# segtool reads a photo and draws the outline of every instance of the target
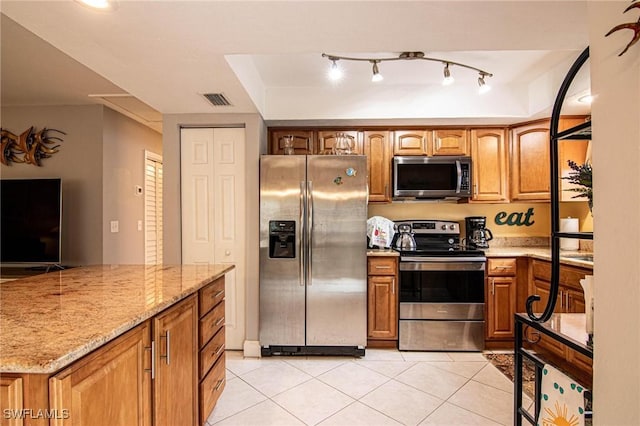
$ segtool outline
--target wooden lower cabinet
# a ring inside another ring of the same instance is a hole
[[[373,256],[368,258],[368,342],[369,346],[385,346],[385,341],[390,346],[395,347],[398,337],[398,289],[397,274],[398,262],[397,257]]]
[[[151,326],[147,321],[96,351],[78,361],[54,376],[49,381],[50,403],[51,413],[56,415],[50,421],[51,425],[97,426],[126,425],[136,425],[140,426],[152,424],[151,407],[152,382],[151,373]]]
[[[559,288],[554,313],[585,313],[585,307],[584,294],[578,280],[593,273],[591,269],[582,268],[560,264]],[[583,374],[590,376],[592,372],[592,360],[568,348],[561,343],[547,336],[537,334],[527,329],[527,339],[531,342],[534,349],[547,353],[557,357],[557,362],[566,364],[567,368],[574,370],[578,375]],[[540,296],[541,300],[533,304],[534,311],[539,313],[543,311],[550,296],[551,262],[536,259],[532,259],[530,266],[530,294],[536,294]]]
[[[199,391],[200,425],[204,425],[208,417],[213,409],[225,386],[226,381],[225,356],[225,279],[222,277],[201,289],[199,293],[200,302],[199,339],[199,374],[198,379]]]
[[[487,285],[485,293],[487,295],[486,300],[486,340],[504,340],[513,341],[515,330],[514,315],[516,310],[517,266],[516,258],[488,258],[487,263]]]
[[[198,310],[196,294],[184,300],[155,317],[153,321],[153,331],[155,346],[154,410],[154,425],[198,424],[198,392],[197,388],[198,366]]]

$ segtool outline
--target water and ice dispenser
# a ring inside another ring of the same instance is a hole
[[[269,221],[269,258],[295,258],[295,221],[277,220]]]

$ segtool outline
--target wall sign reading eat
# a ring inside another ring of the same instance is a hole
[[[513,212],[509,214],[505,211],[497,213],[494,220],[497,225],[520,226],[531,226],[536,222],[531,219],[534,214],[533,208],[529,208],[526,212]]]

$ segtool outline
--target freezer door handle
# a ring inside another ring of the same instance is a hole
[[[307,184],[307,242],[306,246],[307,250],[306,262],[307,274],[307,284],[309,287],[312,283],[311,276],[312,278],[312,253],[313,237],[312,239],[313,231],[313,197],[312,193],[313,189],[313,185],[312,181],[308,181]]]
[[[298,243],[299,245],[299,253],[298,257],[299,261],[299,274],[300,286],[305,286],[305,261],[306,257],[304,241],[306,228],[305,224],[306,224],[305,216],[306,206],[306,182],[301,180],[300,184],[300,188],[299,213],[300,211],[299,220],[299,239]]]

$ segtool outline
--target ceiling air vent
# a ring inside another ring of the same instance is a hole
[[[230,106],[231,104],[227,98],[221,93],[206,93],[208,94],[204,94],[204,96],[212,105],[217,106]]]

